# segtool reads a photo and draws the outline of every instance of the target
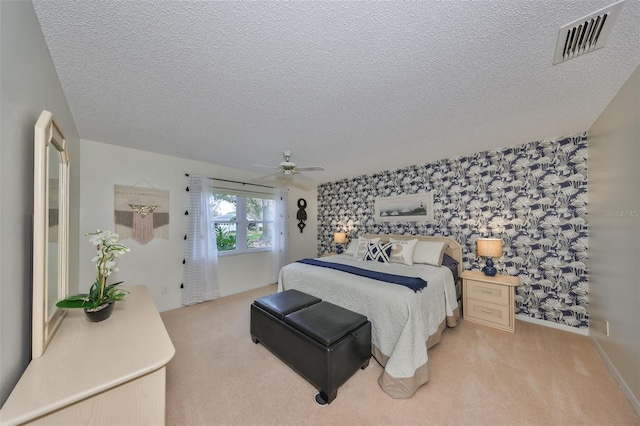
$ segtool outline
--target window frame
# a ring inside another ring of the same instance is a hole
[[[273,229],[275,226],[275,211],[271,220],[265,219],[264,208],[263,211],[262,220],[249,220],[247,217],[247,198],[258,198],[264,200],[270,200],[274,202],[272,208],[275,208],[275,195],[264,193],[239,193],[239,191],[229,190],[225,190],[221,188],[213,188],[211,195],[214,198],[216,194],[223,195],[231,195],[236,197],[235,204],[236,209],[235,213],[236,221],[229,220],[219,221],[213,220],[213,233],[217,224],[222,224],[226,223],[235,225],[236,246],[234,250],[218,250],[218,256],[230,256],[244,254],[249,254],[272,251],[273,247],[273,240],[269,247],[252,248],[247,246],[247,230],[250,223],[263,224],[263,233],[269,223]]]

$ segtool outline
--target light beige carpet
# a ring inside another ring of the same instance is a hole
[[[176,349],[176,355],[167,367],[167,425],[493,425],[640,425],[640,420],[587,337],[519,321],[516,335],[462,320],[456,328],[446,330],[440,344],[429,351],[430,379],[410,400],[395,400],[386,395],[376,383],[382,369],[373,359],[368,369],[359,371],[339,389],[337,399],[328,406],[317,406],[313,400],[315,389],[261,345],[251,342],[249,330],[250,303],[257,298],[275,292],[274,285],[161,314]]]

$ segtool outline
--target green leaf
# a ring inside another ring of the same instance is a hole
[[[56,306],[60,308],[87,308],[94,307],[90,301],[87,301],[87,294],[78,294],[61,300],[56,303]]]
[[[99,283],[96,281],[91,287],[89,292],[89,296],[91,300],[97,301],[97,300],[99,296]]]
[[[121,281],[121,282],[114,283],[109,285],[105,287],[105,293],[109,291],[113,288],[120,284],[121,284],[125,281]]]
[[[73,301],[84,301],[88,300],[88,294],[75,294],[77,295],[70,296],[64,299],[64,300]]]

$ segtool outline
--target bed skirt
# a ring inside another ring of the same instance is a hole
[[[412,377],[402,378],[397,378],[390,375],[384,368],[390,356],[382,354],[374,344],[372,347],[373,355],[376,360],[383,368],[383,373],[378,377],[378,382],[383,391],[393,398],[398,399],[406,399],[411,398],[420,387],[429,381],[429,374],[428,361],[416,369],[415,373]],[[459,306],[453,311],[453,316],[449,316],[439,324],[437,331],[429,337],[426,344],[428,350],[440,342],[442,334],[446,327],[455,327],[460,316]]]

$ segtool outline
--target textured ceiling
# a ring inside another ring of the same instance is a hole
[[[290,149],[298,166],[324,166],[326,171],[307,174],[318,183],[585,131],[595,120],[640,62],[640,0],[626,0],[606,47],[558,65],[552,66],[559,27],[613,3],[609,0],[453,0],[414,2],[294,2],[54,1],[34,0],[34,6],[81,138],[260,172],[253,164],[276,164],[282,161],[282,150]]]

